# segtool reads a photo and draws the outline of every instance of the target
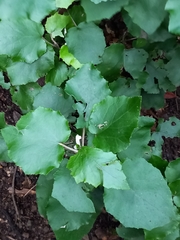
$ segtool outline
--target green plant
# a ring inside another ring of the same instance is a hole
[[[21,108],[23,115],[15,126],[6,125],[3,114],[0,115],[1,141],[0,156],[3,161],[13,162],[22,168],[26,174],[39,174],[36,192],[38,205],[40,214],[47,219],[57,238],[62,240],[79,240],[89,231],[103,207],[122,224],[117,230],[118,235],[127,239],[175,239],[180,237],[179,228],[180,187],[179,159],[169,163],[162,159],[162,136],[169,137],[180,136],[180,120],[173,117],[164,122],[160,120],[157,130],[151,134],[151,129],[154,124],[154,119],[146,116],[140,116],[140,108],[160,108],[164,106],[164,92],[169,91],[174,91],[179,84],[179,75],[180,51],[178,39],[180,32],[180,27],[178,19],[180,15],[180,9],[178,0],[161,0],[157,1],[141,0],[137,1],[129,0],[114,1],[88,0],[75,1],[71,0],[46,0],[40,1],[0,0],[1,17],[0,26],[0,81],[3,88],[10,89],[13,101]],[[100,25],[102,19],[109,19],[119,11],[127,27],[115,43],[110,44],[106,40]],[[37,79],[45,76],[45,83],[42,87],[37,83]],[[3,72],[7,72],[10,82],[5,82]],[[152,139],[156,142],[152,148],[148,144]],[[74,141],[80,134],[82,143]]]

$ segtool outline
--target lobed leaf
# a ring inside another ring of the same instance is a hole
[[[96,187],[102,184],[103,182],[103,186],[107,188],[128,189],[128,185],[126,181],[126,178],[122,170],[120,162],[117,160],[116,155],[110,152],[104,152],[100,149],[89,147],[84,147],[80,149],[76,155],[72,156],[68,162],[67,166],[71,171],[72,176],[74,177],[77,183],[83,182],[88,183]]]
[[[65,118],[58,112],[52,111],[52,110],[39,107],[34,111],[30,112],[26,115],[21,117],[21,119],[17,122],[16,127],[10,126],[2,130],[2,134],[8,147],[9,152],[9,156],[17,165],[21,167],[26,174],[46,174],[54,168],[58,167],[63,157],[64,153],[64,148],[58,144],[64,142],[69,138],[70,132],[68,124]]]

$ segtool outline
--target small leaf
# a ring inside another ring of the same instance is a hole
[[[108,96],[107,98],[103,100],[99,103],[94,106],[92,112],[90,116],[89,127],[89,131],[95,135],[93,142],[95,146],[104,150],[105,151],[111,151],[115,153],[119,152],[125,149],[129,144],[131,135],[133,131],[137,126],[140,108],[141,101],[141,97],[133,97],[131,98],[123,96],[119,97],[112,97]]]
[[[68,69],[66,65],[62,62],[60,62],[56,57],[55,59],[55,64],[54,68],[51,69],[47,74],[45,78],[46,80],[46,82],[50,82],[54,85],[56,86],[60,86],[68,77]]]
[[[5,113],[4,112],[0,112],[0,129],[4,128],[6,125],[5,117]]]
[[[98,4],[93,3],[93,1],[87,0],[82,0],[81,3],[81,4],[84,9],[86,14],[87,22],[101,20],[106,18],[108,19],[112,17],[116,12],[120,12],[122,7],[127,4],[129,0],[113,1],[102,2],[102,1]]]
[[[166,13],[164,10],[166,2],[166,0],[161,0],[157,1],[155,0],[151,1],[147,0],[139,0],[138,2],[136,1],[130,0],[128,5],[126,7],[125,5],[125,10],[128,12],[134,23],[135,23],[139,26],[145,31],[148,33],[146,34],[152,34],[160,25],[162,21],[163,21],[166,14]],[[151,21],[147,21],[147,19],[151,19]]]
[[[33,108],[38,108],[40,106],[45,108],[49,108],[56,111],[60,111],[67,119],[74,111],[75,110],[71,107],[74,103],[74,102],[72,97],[67,95],[62,89],[52,85],[51,83],[47,83],[46,85],[42,87],[38,94],[35,96],[33,106],[35,107]]]
[[[8,75],[10,79],[11,84],[15,86],[16,85],[24,85],[31,82],[35,82],[41,77],[45,76],[47,72],[48,72],[53,68],[54,64],[54,51],[52,47],[48,47],[48,49],[46,53],[44,54],[37,60],[32,63],[28,63],[22,62],[21,61],[17,62],[10,61],[7,68]]]
[[[56,0],[56,7],[61,8],[65,8],[66,9],[75,1],[73,0]]]
[[[166,178],[169,183],[171,183],[179,179],[180,179],[180,174],[179,170],[180,166],[180,158],[177,159],[169,163],[166,169],[165,174]]]
[[[10,19],[12,20],[5,20],[0,22],[0,33],[1,31],[0,40],[0,55],[5,54],[17,60],[26,61],[24,62],[31,63],[33,62],[43,55],[46,51],[46,46],[45,42],[42,37],[44,33],[44,30],[42,25],[33,21],[23,18],[16,20]]]
[[[72,66],[76,69],[80,68],[82,65],[69,51],[67,45],[63,45],[60,50],[59,55],[60,53],[60,58],[68,65]]]
[[[92,217],[92,214],[79,212],[70,212],[65,209],[59,202],[59,201],[51,197],[48,204],[47,211],[48,220],[53,231],[56,231],[64,228],[67,232],[79,229],[82,225],[87,225]]]
[[[91,63],[96,64],[100,63],[101,59],[100,58],[103,54],[106,45],[104,36],[102,30],[92,22],[88,23],[82,22],[76,27],[70,28],[65,39],[66,40],[69,51],[81,62],[79,63]]]
[[[143,116],[139,118],[138,127],[134,129],[134,130],[131,137],[129,146],[123,151],[121,151],[118,155],[119,159],[123,160],[128,159],[136,159],[141,157],[144,156],[144,157],[149,155],[150,153],[150,148],[148,145],[151,139],[151,127],[152,127],[154,123],[154,119],[149,117],[145,117]]]
[[[166,182],[160,172],[160,171],[155,168],[144,159],[137,159],[135,160],[126,160],[123,164],[123,170],[127,178],[130,188],[130,190],[105,189],[105,194],[104,198],[105,206],[106,210],[111,214],[118,220],[126,227],[135,228],[142,228],[147,230],[151,230],[154,228],[161,227],[176,219],[175,210],[173,205],[171,197],[171,193],[168,187]]]
[[[172,240],[177,239],[177,238],[179,235],[179,222],[177,221],[173,221],[169,223],[162,227],[156,228],[150,231],[145,230],[145,239],[150,240],[159,239]]]
[[[56,13],[48,18],[47,19],[45,26],[47,32],[51,34],[52,38],[55,38],[57,36],[64,37],[64,36],[62,32],[62,31],[67,25],[70,21],[71,21],[69,16],[67,16],[61,15],[56,12]]]
[[[33,104],[35,96],[38,94],[41,88],[39,84],[37,83],[27,83],[29,84],[17,86],[13,88],[12,86],[11,89],[11,93],[13,102],[17,104],[21,109],[23,113],[27,113],[28,111],[33,110]]]
[[[67,209],[67,211],[72,212],[90,213],[94,213],[95,211],[94,206],[91,200],[87,197],[85,192],[82,190],[81,186],[76,183],[74,179],[70,174],[70,171],[64,167],[65,168],[60,167],[62,168],[58,169],[54,176],[54,183],[53,187],[52,196],[53,197],[59,201],[63,207]]]
[[[142,229],[126,228],[122,226],[118,226],[120,227],[116,228],[117,234],[122,238],[128,240],[144,240],[144,233]]]
[[[124,52],[124,67],[126,71],[130,73],[133,78],[137,79],[144,68],[148,57],[148,53],[143,49],[138,49],[132,48],[130,49],[125,49]]]
[[[123,66],[123,55],[124,45],[122,44],[111,44],[110,46],[106,48],[102,57],[102,61],[97,67],[98,70],[100,71],[104,78],[110,81],[117,79],[120,75],[120,70]]]
[[[46,174],[56,167],[57,168],[64,154],[64,150],[62,146],[59,145],[59,143],[67,141],[69,137],[70,133],[69,127],[67,122],[65,118],[58,112],[52,111],[52,110],[39,107],[35,111],[31,112],[24,116],[17,122],[16,127],[10,126],[2,130],[2,134],[8,147],[9,152],[9,156],[17,165],[21,167],[26,174]]]
[[[111,93],[105,80],[105,79],[100,76],[100,73],[94,66],[87,64],[85,65],[84,65],[76,72],[75,76],[68,81],[67,80],[65,91],[69,94],[73,96],[78,101],[82,101],[82,102],[87,104],[87,109],[86,107],[87,116],[85,117],[88,117],[93,105],[97,103],[103,99]]]
[[[169,11],[170,17],[169,26],[169,30],[170,32],[175,34],[178,35],[180,34],[180,26],[179,21],[180,13],[179,15],[180,11],[180,5],[178,0],[168,0],[165,6],[165,10]]]
[[[128,185],[126,181],[126,178],[121,168],[121,163],[117,160],[116,155],[110,152],[104,152],[100,149],[93,148],[89,147],[84,147],[80,149],[76,155],[72,156],[68,162],[68,167],[71,171],[71,173],[75,179],[77,183],[83,182],[88,183],[96,187],[103,183],[103,187],[109,188],[128,189]]]

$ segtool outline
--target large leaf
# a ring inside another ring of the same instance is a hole
[[[55,2],[55,0],[50,0],[52,1],[46,0],[36,0],[26,1],[16,0],[10,1],[12,0],[5,0],[7,1],[0,0],[1,17],[0,17],[2,20],[7,19],[11,20],[13,19],[17,19],[22,17],[31,19],[32,20],[37,22],[41,22],[41,20],[43,20],[45,16],[49,15],[50,12],[56,9]],[[21,21],[20,26],[22,23]]]
[[[137,126],[140,108],[141,101],[141,97],[134,97],[130,98],[125,96],[117,97],[112,97],[108,96],[107,98],[103,100],[99,103],[94,106],[92,112],[90,116],[89,127],[89,131],[95,135],[93,142],[95,146],[102,149],[106,151],[111,151],[115,153],[119,152],[126,148],[129,144],[131,136],[133,131]]]
[[[70,52],[81,62],[79,63],[89,63],[98,64],[101,60],[101,58],[100,58],[103,54],[106,45],[105,43],[105,39],[102,30],[92,22],[88,23],[82,22],[76,27],[70,28],[65,39]]]
[[[42,37],[44,33],[44,31],[43,26],[39,23],[37,23],[28,19],[22,18],[16,20],[10,19],[12,20],[5,20],[0,22],[0,54],[5,54],[17,60],[26,61],[24,62],[30,63],[34,62],[36,60],[45,53],[46,49],[46,45],[45,42]]]
[[[72,156],[68,162],[68,167],[71,171],[71,173],[74,177],[77,183],[82,182],[88,183],[96,187],[103,183],[103,186],[107,188],[128,189],[128,185],[126,181],[126,178],[122,170],[121,163],[117,160],[116,155],[110,152],[104,152],[100,149],[93,148],[89,147],[82,147],[84,148],[80,149],[76,155]]]
[[[96,102],[97,103],[103,99],[111,93],[105,80],[105,79],[100,76],[100,72],[94,67],[88,64],[83,66],[77,71],[75,76],[68,81],[67,82],[66,87],[65,89],[67,93],[73,96],[78,101],[82,101],[82,102],[87,104],[87,108],[86,111],[88,116],[93,106]]]
[[[10,61],[7,68],[8,75],[10,79],[12,85],[22,85],[26,84],[30,82],[35,82],[41,77],[45,76],[47,72],[53,68],[54,64],[54,49],[53,51],[52,47],[48,47],[48,51],[44,54],[37,60],[32,63],[28,63],[22,62],[21,61],[17,62]]]
[[[134,23],[135,23],[148,33],[148,34],[152,34],[160,25],[164,18],[166,13],[164,9],[165,8],[166,0],[160,0],[158,1],[154,0],[148,1],[150,0],[140,0],[138,1],[130,0],[128,5],[126,7],[125,5],[125,10],[128,11],[128,12]],[[148,19],[151,19],[151,21],[148,21]]]
[[[17,165],[21,167],[26,174],[46,174],[54,168],[59,166],[59,164],[63,157],[64,153],[64,148],[58,144],[64,142],[69,138],[70,132],[68,124],[65,118],[58,112],[52,111],[52,110],[39,107],[35,111],[31,112],[24,116],[17,122],[16,127],[10,126],[2,130],[2,134],[8,147],[10,157]]]
[[[73,212],[90,213],[94,213],[95,211],[94,206],[92,202],[86,195],[86,194],[81,187],[81,186],[76,183],[74,179],[70,174],[70,172],[67,168],[63,167],[60,167],[55,174],[53,187],[52,196],[53,197],[59,201],[63,207],[67,209],[67,211]]]
[[[81,3],[81,4],[85,10],[86,15],[86,19],[88,22],[93,21],[101,20],[107,18],[109,19],[111,17],[117,12],[120,12],[121,8],[128,3],[129,0],[113,1],[102,2],[98,4],[96,4],[89,0],[82,0]]]
[[[165,7],[165,10],[169,11],[170,16],[169,27],[169,31],[175,34],[179,35],[180,33],[180,25],[179,21],[180,13],[180,2],[177,0],[168,0]]]
[[[126,160],[123,166],[123,170],[127,178],[131,190],[125,190],[105,189],[105,194],[104,199],[106,210],[111,214],[118,220],[126,227],[137,228],[141,228],[151,230],[154,228],[162,226],[169,223],[176,218],[175,211],[174,207],[172,202],[170,189],[168,187],[166,182],[160,172],[160,171],[155,168],[144,159],[138,159],[134,160]]]
[[[120,70],[123,66],[123,55],[124,45],[122,44],[111,44],[110,46],[106,48],[102,57],[102,63],[100,63],[97,67],[99,71],[100,71],[104,78],[110,81],[112,81],[116,79],[120,76]]]
[[[42,87],[38,94],[35,96],[33,105],[35,109],[36,108],[40,106],[46,108],[50,108],[56,111],[60,111],[66,118],[69,117],[72,112],[74,112],[74,110],[71,106],[75,103],[74,102],[72,97],[67,95],[62,89],[52,85],[51,83],[47,83],[46,85]]]

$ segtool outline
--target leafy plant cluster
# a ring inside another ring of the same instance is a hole
[[[121,223],[117,231],[118,235],[126,239],[164,239],[172,240],[180,238],[179,223],[180,191],[180,158],[170,163],[162,159],[163,137],[180,137],[180,120],[173,117],[167,121],[159,120],[158,128],[151,132],[154,121],[153,117],[141,116],[139,111],[143,108],[147,109],[152,107],[158,109],[164,106],[164,93],[174,91],[179,84],[180,68],[180,51],[178,34],[180,34],[180,8],[178,0],[161,0],[157,1],[141,0],[137,1],[129,0],[83,0],[79,1],[67,0],[33,0],[29,1],[13,0],[0,0],[1,17],[0,26],[0,82],[2,87],[11,91],[13,101],[20,107],[23,114],[15,126],[6,125],[3,112],[0,116],[0,158],[4,161],[13,162],[22,168],[26,174],[39,174],[36,192],[39,211],[41,215],[48,219],[49,223],[57,238],[63,240],[79,240],[89,232],[103,207]],[[119,39],[111,43],[107,42],[100,24],[103,19],[110,19],[115,13],[120,13],[127,28]],[[37,79],[45,76],[45,83],[42,88],[38,83]],[[10,82],[4,81],[4,74],[8,75]],[[154,146],[147,145],[152,140],[156,142]]]

